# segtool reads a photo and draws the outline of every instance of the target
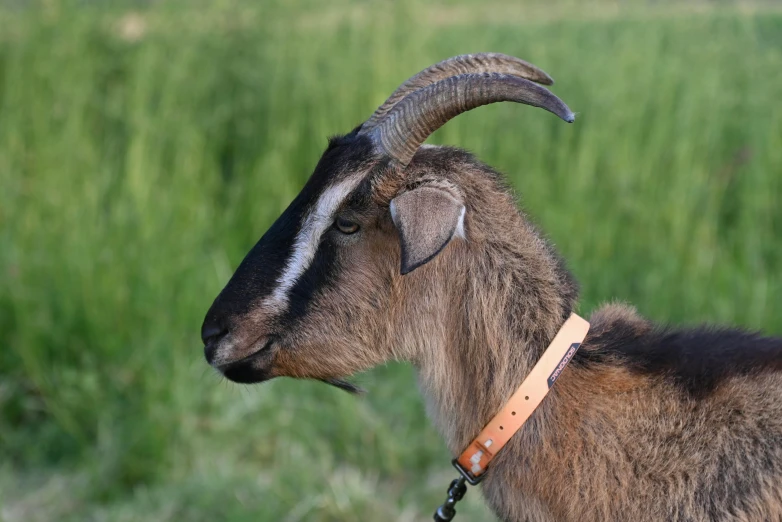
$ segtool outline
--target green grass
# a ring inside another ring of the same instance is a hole
[[[557,78],[555,90],[580,116],[568,127],[543,111],[506,104],[482,108],[451,122],[431,142],[461,145],[509,175],[525,206],[556,243],[583,285],[582,313],[610,299],[628,300],[653,319],[675,322],[726,322],[781,334],[782,252],[782,11],[744,4],[660,6],[531,2],[522,6],[448,2],[421,8],[410,2],[280,2],[263,5],[227,0],[216,4],[171,2],[135,10],[46,2],[26,9],[13,2],[0,10],[0,395],[0,517],[2,521],[166,520],[343,521],[428,519],[453,474],[446,449],[426,419],[410,367],[392,364],[358,378],[370,394],[358,399],[316,383],[281,380],[252,388],[223,382],[204,364],[198,330],[204,313],[244,254],[302,187],[330,135],[347,131],[362,120],[403,80],[434,61],[459,53],[492,50],[525,57]],[[488,520],[477,491],[471,491],[459,519]]]

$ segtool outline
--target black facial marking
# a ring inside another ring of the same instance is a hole
[[[361,181],[357,187],[351,193],[346,199],[346,207],[355,208],[362,208],[366,207],[371,203],[372,187],[371,179],[368,177]]]
[[[730,377],[768,372],[782,371],[782,339],[734,329],[704,327],[680,330],[660,329],[642,333],[631,324],[617,323],[605,331],[587,337],[587,344],[594,349],[580,350],[573,361],[584,365],[613,363],[626,364],[632,371],[660,375],[671,380],[693,397],[701,397],[711,392],[722,382]]]
[[[255,298],[271,294],[292,252],[295,238],[301,226],[307,206],[304,190],[291,204],[248,253],[214,303],[207,316],[208,321],[211,315],[231,316],[243,314],[248,312]]]
[[[288,309],[281,322],[285,325],[290,325],[305,315],[312,298],[318,290],[331,285],[335,281],[338,269],[337,262],[337,246],[327,232],[323,236],[312,262],[289,291]]]
[[[233,319],[250,311],[255,303],[274,291],[292,253],[296,237],[309,210],[328,187],[363,168],[365,164],[375,160],[371,141],[365,136],[358,137],[354,132],[346,136],[331,138],[328,146],[310,178],[300,193],[245,257],[221,293],[215,300],[203,323],[228,328]],[[311,285],[315,272],[309,274],[308,280]],[[306,295],[306,288],[298,288]]]

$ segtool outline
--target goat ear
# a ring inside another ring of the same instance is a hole
[[[463,220],[466,206],[451,193],[441,188],[429,186],[421,186],[399,195],[391,201],[390,208],[392,219],[400,235],[401,251],[401,274],[404,275],[433,259],[449,242],[456,235],[463,235]]]

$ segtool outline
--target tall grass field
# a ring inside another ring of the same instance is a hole
[[[319,383],[282,379],[251,387],[230,384],[205,365],[199,332],[203,315],[240,260],[303,186],[331,135],[347,132],[366,118],[402,80],[440,59],[465,52],[498,51],[525,58],[555,76],[554,90],[579,116],[570,126],[544,111],[512,104],[486,106],[453,120],[429,140],[464,147],[508,175],[522,205],[555,243],[582,284],[581,313],[586,316],[603,301],[627,300],[652,319],[678,324],[720,321],[782,335],[782,10],[772,4],[676,2],[511,2],[252,1],[119,3],[3,1],[0,14],[0,522],[73,521],[413,521],[429,519],[454,474],[446,447],[426,418],[411,366],[393,363],[355,378],[369,393],[357,398]],[[459,506],[458,521],[494,520],[474,489]]]

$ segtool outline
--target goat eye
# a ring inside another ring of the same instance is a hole
[[[356,223],[342,217],[337,217],[335,224],[336,228],[343,234],[352,234],[358,231],[359,225]]]

